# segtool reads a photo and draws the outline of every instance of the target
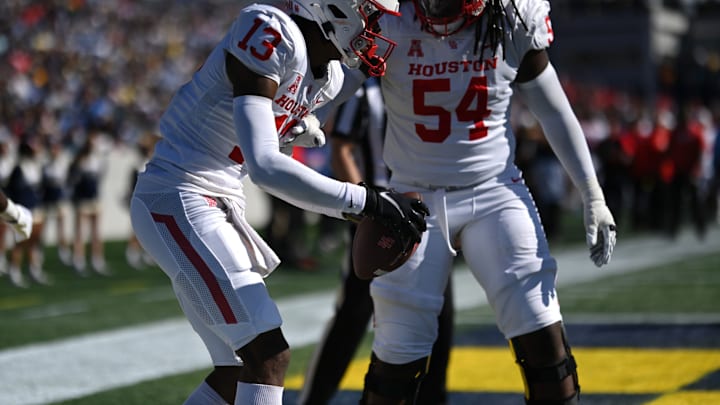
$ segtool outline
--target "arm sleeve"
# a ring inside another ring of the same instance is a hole
[[[586,140],[579,122],[573,111],[552,65],[548,64],[544,71],[531,81],[524,83],[518,83],[518,88],[526,103],[541,125],[549,143],[573,182],[580,192],[584,203],[588,203],[596,200],[604,200],[603,194],[599,185]]]
[[[364,187],[344,182],[340,182],[320,174],[310,168],[280,152],[270,98],[258,96],[240,96],[233,99],[235,125],[240,147],[243,154],[245,167],[251,179],[257,186],[286,201],[303,209],[342,219],[342,213],[359,214],[365,205],[366,191]]]

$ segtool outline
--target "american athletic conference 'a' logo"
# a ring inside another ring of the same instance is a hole
[[[411,42],[407,55],[409,57],[417,57],[421,58],[424,57],[424,52],[423,52],[421,40],[413,39]],[[451,49],[456,50],[458,49],[458,43],[453,39],[448,40],[448,45]]]
[[[417,39],[412,39],[411,42],[407,55],[407,56],[412,57],[424,57],[424,53],[421,45],[421,41]]]
[[[288,87],[288,92],[294,95],[298,92],[297,91],[302,79],[302,77],[301,75],[297,75],[295,80],[294,83],[289,86]]]

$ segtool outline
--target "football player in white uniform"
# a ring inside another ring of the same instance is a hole
[[[494,311],[499,329],[510,342],[525,381],[527,403],[570,404],[578,402],[579,388],[576,366],[564,329],[555,285],[557,272],[534,202],[514,161],[515,139],[509,124],[510,96],[517,90],[540,122],[549,141],[583,198],[586,235],[592,261],[599,267],[609,262],[616,239],[615,223],[598,182],[583,133],[545,51],[553,40],[548,0],[415,0],[400,4],[401,17],[380,20],[382,33],[398,43],[381,80],[387,108],[387,127],[384,158],[392,172],[390,186],[399,191],[419,191],[430,210],[428,228],[416,253],[402,268],[372,280],[371,289],[375,310],[373,351],[363,394],[363,403],[380,404],[412,403],[437,335],[437,321],[455,253],[460,250]],[[342,93],[334,102],[342,102],[366,78],[348,72]]]
[[[301,145],[320,131],[311,119],[303,124],[308,130],[296,138],[294,128],[315,109],[337,95],[344,77],[339,60],[352,67],[362,66],[372,75],[383,75],[385,60],[394,46],[377,31],[377,19],[384,14],[397,14],[397,0],[294,0],[287,10],[260,4],[246,6],[203,65],[175,95],[160,122],[161,138],[144,172],[139,175],[131,201],[131,221],[139,241],[169,277],[181,307],[208,350],[215,368],[184,403],[188,404],[282,404],[284,378],[291,354],[280,328],[282,319],[262,280],[278,266],[279,258],[245,220],[245,197],[241,180],[247,175],[259,187],[302,208],[339,218],[348,214],[381,217],[417,241],[425,229],[426,206],[416,199],[342,182],[321,175],[281,152],[291,141]],[[182,355],[181,348],[169,348],[174,355]]]

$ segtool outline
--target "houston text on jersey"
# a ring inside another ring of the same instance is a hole
[[[432,64],[409,63],[408,75],[413,76],[420,76],[431,77],[437,75],[446,73],[469,72],[482,72],[488,69],[494,69],[497,67],[498,57],[494,57],[490,59],[478,60],[448,61]]]

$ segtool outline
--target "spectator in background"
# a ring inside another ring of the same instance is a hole
[[[714,134],[712,146],[712,173],[708,196],[708,212],[711,214],[709,220],[715,221],[720,224],[720,214],[718,211],[718,201],[720,190],[720,106],[717,106],[713,112]]]
[[[29,209],[32,213],[32,231],[28,239],[16,243],[12,248],[10,253],[9,274],[10,280],[15,286],[24,288],[29,286],[22,273],[23,262],[27,257],[27,264],[31,278],[39,284],[50,284],[50,280],[43,269],[42,238],[42,230],[44,222],[44,215],[42,209],[42,167],[41,156],[42,148],[39,137],[31,134],[23,134],[18,147],[18,160],[9,177],[6,189],[7,197]]]
[[[45,227],[51,218],[55,220],[55,239],[58,256],[62,263],[67,266],[72,265],[72,254],[66,231],[67,207],[68,162],[63,153],[63,147],[59,140],[51,136],[47,136],[45,140],[46,144],[47,158],[42,169],[42,176],[43,198],[42,203],[45,216]]]
[[[102,133],[94,129],[87,133],[87,139],[81,148],[77,151],[69,168],[68,181],[75,217],[73,245],[73,265],[76,272],[82,276],[87,275],[86,262],[86,243],[89,239],[92,270],[104,275],[109,275],[105,260],[103,240],[100,231],[100,217],[102,210],[100,203],[100,183],[106,167],[105,157],[100,145]]]
[[[524,125],[518,129],[521,140],[523,154],[531,153],[520,158],[524,177],[534,198],[535,204],[542,220],[543,229],[549,241],[557,240],[562,234],[562,214],[569,191],[567,185],[567,177],[563,168],[545,137],[541,126],[534,118],[523,120]]]
[[[0,191],[5,191],[6,189],[7,181],[14,167],[15,161],[14,152],[11,150],[14,146],[10,135],[4,126],[0,126]],[[6,237],[8,233],[8,227],[6,221],[0,221],[0,275],[6,274],[8,272],[7,265],[7,251],[6,253],[7,242]]]
[[[639,117],[631,124],[632,150],[631,174],[633,183],[632,192],[632,228],[639,231],[661,231],[666,221],[666,185],[667,173],[664,178],[661,166],[669,145],[670,133],[674,119],[669,111],[655,112],[654,120],[648,121],[643,117]]]
[[[623,225],[625,208],[628,204],[626,198],[630,185],[630,181],[628,175],[632,160],[629,149],[630,135],[625,131],[621,118],[617,112],[611,112],[608,116],[609,135],[596,146],[596,155],[599,160],[599,177],[606,199],[608,207],[613,214],[619,228]]]
[[[682,106],[679,110],[677,124],[671,134],[668,150],[668,164],[672,166],[672,177],[669,187],[667,232],[673,238],[677,236],[685,216],[682,212],[689,212],[697,235],[701,240],[707,232],[704,203],[700,195],[700,182],[701,160],[705,149],[704,130],[702,124],[691,116],[686,106]]]

